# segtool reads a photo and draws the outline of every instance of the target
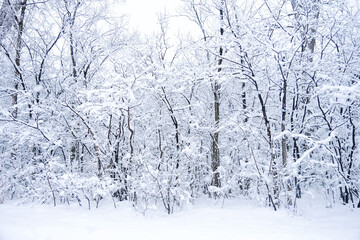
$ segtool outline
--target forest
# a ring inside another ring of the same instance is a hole
[[[0,8],[0,203],[13,200],[58,206],[72,204],[91,209],[97,208],[102,201],[108,200],[115,204],[125,201],[143,213],[155,207],[168,214],[179,211],[197,199],[205,197],[214,199],[245,198],[276,211],[282,207],[296,212],[297,204],[302,198],[316,194],[324,199],[323,206],[330,207],[335,204],[343,204],[353,208],[360,208],[360,107],[360,23],[359,2],[349,0],[183,0],[181,14],[196,25],[196,33],[178,36],[177,41],[170,39],[167,14],[159,15],[158,31],[146,36],[131,29],[123,17],[114,15],[114,6],[122,5],[119,0],[1,0]]]

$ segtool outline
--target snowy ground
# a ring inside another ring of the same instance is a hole
[[[144,216],[134,211],[130,206],[122,205],[115,209],[109,204],[98,209],[89,210],[75,206],[61,206],[54,208],[50,206],[43,206],[19,205],[12,202],[6,202],[0,206],[0,240],[55,240],[107,239],[122,240],[139,239],[143,240],[150,239],[182,240],[193,239],[199,240],[204,239],[208,240],[213,239],[240,239],[249,240],[253,239],[300,240],[330,240],[335,239],[360,240],[360,209],[352,210],[345,206],[336,206],[330,209],[313,205],[300,209],[301,215],[294,216],[286,210],[275,212],[270,208],[262,208],[254,206],[251,202],[243,200],[226,200],[223,205],[207,201],[196,204],[192,207],[170,216],[158,214],[151,214]]]

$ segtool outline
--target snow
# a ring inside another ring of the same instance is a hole
[[[360,240],[360,210],[342,206],[335,206],[331,208],[326,208],[314,205],[303,208],[301,214],[293,215],[287,210],[282,210],[275,212],[270,208],[263,208],[252,205],[249,201],[241,200],[227,200],[216,203],[207,201],[199,202],[189,208],[169,216],[155,211],[149,212],[144,216],[140,213],[135,211],[129,204],[123,204],[114,209],[110,203],[91,210],[74,206],[61,206],[55,207],[23,204],[19,205],[12,202],[6,202],[0,206],[0,240],[50,240],[65,239],[69,240],[76,239],[148,239],[182,239],[244,239],[249,240],[253,239],[300,240],[330,240],[334,239]]]

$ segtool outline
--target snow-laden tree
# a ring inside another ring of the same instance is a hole
[[[359,162],[358,158],[359,90],[359,21],[358,8],[350,1],[285,0],[281,1],[265,0],[243,1],[232,0],[206,1],[185,0],[183,14],[198,25],[198,33],[175,42],[169,39],[166,15],[159,17],[159,28],[154,34],[145,37],[129,31],[121,20],[110,17],[108,10],[111,1],[55,1],[37,2],[28,0],[15,2],[3,1],[0,10],[1,100],[1,129],[0,200],[17,198],[55,204],[76,202],[89,208],[105,199],[112,199],[116,207],[117,201],[129,201],[142,212],[161,207],[169,214],[203,195],[214,197],[247,197],[274,208],[285,207],[296,209],[298,199],[315,191],[323,193],[330,205],[335,202],[359,206]]]

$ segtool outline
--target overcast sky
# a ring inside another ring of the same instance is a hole
[[[166,11],[168,15],[174,16],[179,14],[179,9],[182,5],[182,0],[126,0],[126,2],[121,6],[122,12],[129,16],[129,22],[130,26],[138,30],[143,33],[150,34],[159,29],[158,19],[157,15]],[[192,30],[196,27],[194,24],[184,17],[172,17],[169,21],[169,28],[171,28],[171,34],[176,34],[180,31],[182,33],[186,33]]]

